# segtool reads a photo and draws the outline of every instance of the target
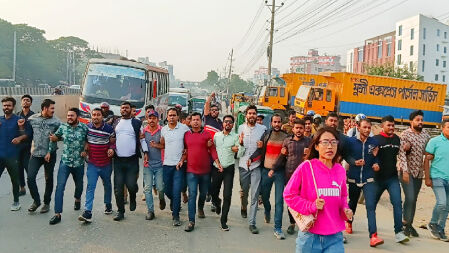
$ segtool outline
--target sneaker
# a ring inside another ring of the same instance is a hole
[[[413,237],[419,237],[419,235],[415,228],[411,225],[409,227],[410,231],[410,235]]]
[[[143,194],[141,199],[142,201],[146,201],[146,196],[147,195]]]
[[[347,244],[347,237],[345,236],[343,236],[343,243],[346,244]]]
[[[159,206],[160,210],[164,210],[166,206],[166,203],[165,199],[160,199],[159,204]]]
[[[221,213],[221,201],[220,201],[214,205],[215,207],[215,213],[218,215],[222,214]]]
[[[210,202],[211,200],[211,196],[212,195],[208,194],[206,196],[206,202]]]
[[[295,232],[295,224],[290,224],[287,230],[287,233],[291,235],[293,235]]]
[[[19,196],[23,196],[26,195],[26,190],[24,189],[19,191]]]
[[[29,212],[35,212],[41,204],[39,203],[33,202],[33,203],[28,209]]]
[[[211,205],[211,212],[216,212],[216,207],[212,202]]]
[[[241,209],[241,214],[242,218],[247,218],[247,210],[245,209]]]
[[[119,211],[113,219],[115,221],[120,221],[124,219],[124,213],[120,212]]]
[[[89,211],[85,210],[82,215],[81,214],[78,218],[79,221],[87,222],[85,223],[90,223],[92,220],[92,213]]]
[[[156,197],[158,194],[158,192],[156,186],[153,186],[153,192]]]
[[[264,217],[265,224],[266,222],[267,224],[270,223],[271,218],[270,214],[265,214]]]
[[[285,235],[281,229],[275,229],[274,232],[274,236],[277,237],[275,238],[279,240],[283,240],[285,239]]]
[[[351,222],[346,221],[345,224],[346,222],[345,230],[347,234],[351,234],[353,233],[352,224]]]
[[[173,226],[177,227],[175,226],[181,226],[181,222],[180,222],[179,218],[174,218],[173,221]]]
[[[113,213],[112,206],[112,204],[107,204],[106,203],[105,208],[104,214],[108,215]]]
[[[249,229],[252,234],[258,234],[259,232],[258,228],[254,225],[249,225]]]
[[[404,243],[409,242],[410,238],[405,235],[403,231],[399,232],[395,234],[395,239],[396,243]]]
[[[52,225],[53,225],[57,224],[61,222],[61,216],[59,215],[55,215],[50,219],[49,224]]]
[[[134,198],[135,199],[130,198],[130,206],[129,204],[130,211],[135,211],[136,209],[136,199]]]
[[[411,237],[411,232],[410,225],[404,225],[403,230],[404,234],[408,237]]]
[[[442,228],[438,226],[439,230],[439,238],[440,240],[445,242],[449,242],[449,240],[445,233],[444,229],[442,229]]]
[[[145,218],[147,220],[153,220],[155,217],[154,212],[150,211],[149,210]]]
[[[189,232],[193,231],[194,229],[195,223],[190,221],[185,228],[184,231]]]
[[[21,206],[19,202],[14,202],[11,206],[10,210],[13,211],[17,211],[21,209]]]
[[[204,210],[199,209],[198,212],[198,218],[202,218],[201,219],[206,217],[204,211]]]
[[[377,238],[377,233],[375,233],[371,236],[370,241],[370,245],[371,247],[375,247],[384,243],[384,240],[378,237]]]
[[[431,237],[435,239],[440,239],[440,232],[438,228],[438,225],[437,224],[429,223],[427,226],[427,227],[430,232]]]
[[[229,231],[230,230],[228,225],[226,224],[222,224],[221,226],[221,230],[224,231]]]
[[[41,209],[40,212],[41,213],[45,213],[49,212],[50,208],[50,205],[48,204],[44,204]]]
[[[75,211],[80,210],[81,204],[81,202],[79,201],[75,201],[74,206],[74,210],[77,210]]]

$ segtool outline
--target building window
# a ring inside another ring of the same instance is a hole
[[[414,38],[414,29],[413,27],[410,31],[410,39],[413,40]]]
[[[363,56],[364,52],[363,48],[359,48],[358,51],[358,62],[363,62]]]
[[[437,44],[436,47],[436,51],[439,52],[439,44]]]
[[[401,24],[398,28],[398,36],[402,36],[402,26]]]
[[[378,45],[378,58],[381,59],[382,57],[382,55],[383,51],[382,53],[383,49],[382,51],[383,47],[382,42],[381,40]]]
[[[426,28],[423,28],[423,39],[426,39]]]
[[[402,48],[402,40],[398,40],[398,50],[399,52]]]
[[[442,82],[446,82],[446,79],[444,74],[442,77]]]
[[[388,42],[387,45],[387,56],[391,56],[391,42]]]
[[[413,69],[413,63],[411,60],[409,63],[409,70],[412,71]]]
[[[423,56],[425,56],[426,48],[425,44],[423,44]]]
[[[447,47],[445,46],[443,50],[444,53],[447,53]]]
[[[413,56],[414,47],[412,44],[410,47],[410,56]]]
[[[440,34],[440,29],[437,29],[437,35],[439,38]]]
[[[436,59],[436,66],[439,66],[439,59]]]
[[[397,65],[401,65],[401,54],[398,54],[397,59]]]
[[[447,39],[447,32],[444,32],[444,39]]]
[[[438,81],[438,74],[435,74],[435,81]]]
[[[425,60],[422,60],[422,72],[426,71],[425,70]]]
[[[447,67],[446,66],[446,61],[443,61],[443,68]]]

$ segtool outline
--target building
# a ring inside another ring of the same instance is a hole
[[[138,57],[137,61],[140,62],[147,64],[154,67],[159,67],[165,69],[169,72],[169,77],[170,87],[178,87],[178,82],[175,77],[174,74],[174,69],[173,65],[168,64],[168,62],[167,61],[159,62],[157,65],[155,62],[151,62],[149,59],[149,57]]]
[[[424,81],[449,84],[449,26],[436,19],[419,14],[415,16],[402,20],[396,23],[396,37],[397,49],[395,53],[395,65],[399,67],[407,67],[416,71],[418,75],[422,76]]]
[[[270,80],[270,76],[268,74],[268,68],[266,67],[262,67],[262,66],[258,68],[260,69],[256,69],[254,73],[253,80],[254,83],[260,85],[266,85],[268,80]],[[271,73],[272,71],[271,76],[278,76],[280,75],[280,71],[276,68],[272,68]]]
[[[395,54],[395,31],[394,31],[365,40],[364,45],[350,50],[347,53],[347,58],[346,71],[356,73],[365,73],[365,66],[372,66],[388,64],[394,64]]]
[[[310,49],[307,56],[295,56],[290,58],[290,72],[295,73],[317,74],[321,72],[334,71],[341,71],[342,67],[340,63],[340,56],[319,55],[318,50]]]

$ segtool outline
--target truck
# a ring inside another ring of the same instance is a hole
[[[424,120],[426,125],[436,125],[441,122],[443,114],[443,108],[446,92],[446,85],[442,84],[379,76],[357,74],[342,72],[335,72],[323,77],[323,82],[307,85],[303,85],[299,88],[295,98],[295,103],[294,108],[298,117],[305,115],[308,111],[312,111],[323,116],[327,116],[329,112],[333,111],[344,117],[352,117],[359,113],[363,113],[370,119],[378,120],[387,115],[392,115],[397,121],[408,122],[409,115],[412,111],[420,109],[424,112]]]

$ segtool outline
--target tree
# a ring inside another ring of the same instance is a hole
[[[404,79],[422,81],[423,77],[418,75],[417,72],[415,65],[414,67],[413,65],[411,70],[406,64],[404,67],[395,67],[390,63],[385,63],[387,64],[379,65],[364,65],[366,74],[371,75],[385,76]]]

